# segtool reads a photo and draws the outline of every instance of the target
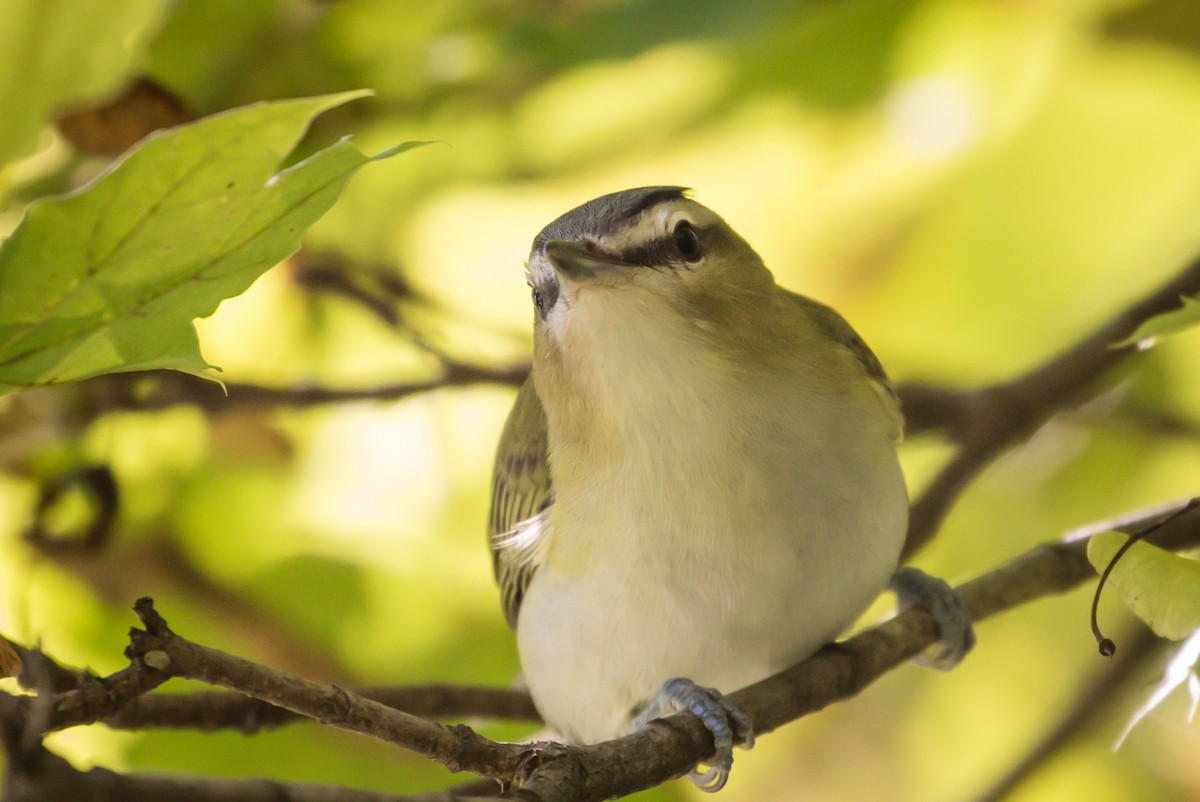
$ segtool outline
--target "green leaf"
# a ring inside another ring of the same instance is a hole
[[[116,88],[129,74],[150,34],[157,28],[165,5],[159,0],[5,0],[0,18],[0,120],[0,166],[29,149],[43,126],[67,104],[98,98]]]
[[[1200,299],[1183,295],[1181,307],[1155,316],[1143,322],[1134,333],[1113,347],[1129,346],[1150,338],[1172,335],[1200,324]]]
[[[1145,542],[1136,542],[1113,568],[1108,581],[1129,609],[1162,637],[1180,639],[1187,637],[1200,626],[1200,561],[1180,556]],[[1119,532],[1103,532],[1092,537],[1088,544],[1088,560],[1101,573],[1129,536]]]
[[[333,205],[349,177],[367,162],[423,144],[409,142],[376,157],[366,157],[345,139],[281,173],[274,173],[318,113],[367,93],[352,93],[260,104],[233,110],[147,139],[115,169],[74,195],[33,203],[20,226],[0,248],[0,394],[19,387],[71,381],[107,372],[168,368],[196,373],[209,367],[201,357],[192,319],[212,314],[221,300],[242,293],[260,274],[298,249],[303,232]]]

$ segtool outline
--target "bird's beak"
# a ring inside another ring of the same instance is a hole
[[[590,251],[578,243],[565,240],[551,240],[544,245],[544,255],[560,278],[570,281],[585,280],[603,274],[625,273],[632,266],[611,256]]]

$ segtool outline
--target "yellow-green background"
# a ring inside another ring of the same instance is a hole
[[[533,235],[554,216],[598,194],[644,184],[686,184],[757,247],[782,284],[838,306],[872,345],[895,378],[968,386],[1009,377],[1062,347],[1168,276],[1200,248],[1200,6],[1193,0],[889,0],[636,2],[632,0],[183,0],[175,3],[0,0],[0,41],[26,45],[4,48],[0,116],[34,120],[24,157],[0,173],[0,233],[13,230],[29,197],[78,185],[105,163],[77,156],[43,124],[64,101],[98,101],[138,74],[153,77],[202,115],[258,100],[370,87],[377,97],[325,115],[306,148],[351,131],[368,153],[414,138],[446,142],[368,167],[308,238],[308,246],[404,276],[414,291],[399,310],[424,339],[463,360],[500,365],[526,358],[531,314],[521,264]],[[500,613],[483,536],[493,447],[513,393],[504,387],[440,391],[399,402],[206,414],[189,408],[83,417],[68,386],[0,399],[0,631],[100,673],[118,669],[133,597],[149,592],[175,627],[190,638],[279,664],[315,652],[341,682],[510,684],[519,668]],[[1100,665],[1087,623],[1086,590],[983,623],[976,653],[949,676],[903,666],[857,698],[763,738],[752,753],[740,753],[725,800],[969,800],[1017,760]],[[952,579],[967,577],[1079,524],[1195,491],[1200,484],[1199,335],[1182,335],[1141,356],[1116,390],[1079,413],[1056,420],[989,470],[962,499],[919,564]],[[300,286],[286,263],[199,325],[205,357],[231,381],[361,388],[429,375],[430,361],[407,336],[348,300]],[[116,733],[94,726],[49,739],[78,765],[303,780],[403,791],[429,790],[456,781],[436,766],[381,745],[311,725],[266,734]],[[1150,716],[1116,755],[1108,747],[1155,674],[1152,665],[1125,690],[1101,702],[1110,711],[1085,739],[1058,755],[1014,799],[1161,800],[1200,796],[1196,734],[1178,697]],[[85,575],[37,558],[20,540],[42,483],[85,461],[111,464],[124,495],[108,569]],[[217,590],[214,594],[150,570],[143,553],[161,540],[173,541]],[[29,61],[70,64],[82,41],[112,40],[84,69],[43,85],[20,78]],[[902,451],[916,492],[947,453],[943,443],[916,437]],[[677,781],[642,798],[693,799],[699,792]],[[1100,611],[1114,632],[1125,618],[1112,599]],[[529,730],[481,724],[488,735],[517,738]]]

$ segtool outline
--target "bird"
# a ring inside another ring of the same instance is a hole
[[[718,791],[730,777],[733,744],[753,745],[753,723],[723,696],[797,663],[845,631],[883,590],[896,590],[903,606],[922,603],[938,617],[943,639],[933,662],[948,669],[975,643],[968,614],[947,583],[898,564],[907,529],[908,496],[895,448],[904,431],[899,402],[878,359],[846,320],[830,307],[780,287],[751,245],[681,186],[650,186],[606,194],[563,214],[536,235],[525,269],[535,310],[532,372],[518,391],[496,451],[488,532],[505,619],[515,629],[524,681],[544,721],[568,742],[587,744],[615,738],[681,709],[696,713],[713,735],[715,754],[690,775],[703,790]]]

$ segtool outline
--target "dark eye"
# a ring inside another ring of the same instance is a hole
[[[688,262],[698,262],[702,256],[700,242],[698,234],[690,222],[685,220],[676,224],[673,233],[675,245],[681,256]]]
[[[558,297],[558,289],[557,284],[550,283],[532,287],[532,299],[541,319],[545,319],[546,315],[556,302]]]

